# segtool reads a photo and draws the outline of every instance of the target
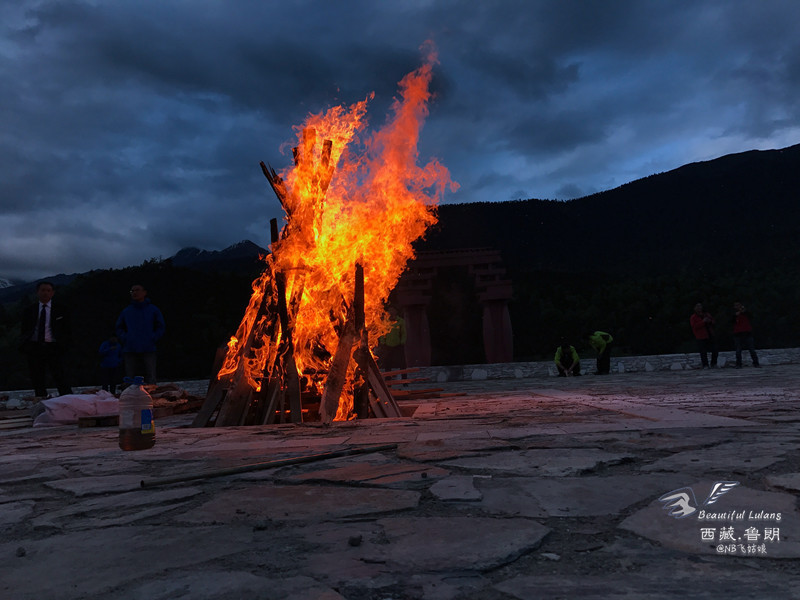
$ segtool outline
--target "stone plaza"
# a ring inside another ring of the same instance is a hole
[[[156,447],[146,451],[121,452],[116,428],[65,426],[0,430],[0,597],[12,600],[147,599],[225,600],[242,598],[348,600],[431,599],[514,600],[570,598],[800,598],[800,453],[800,364],[766,360],[762,368],[616,370],[612,375],[573,377],[441,377],[408,385],[440,389],[429,398],[400,401],[409,417],[315,424],[191,429],[192,413],[158,419]]]

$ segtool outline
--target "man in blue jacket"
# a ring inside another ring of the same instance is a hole
[[[136,375],[143,375],[136,369],[143,369],[144,383],[151,384],[156,384],[156,343],[163,335],[165,331],[165,323],[161,312],[147,297],[147,290],[139,283],[130,288],[131,304],[123,310],[117,320],[115,328],[117,336],[122,343],[122,352],[124,361],[126,377],[132,378]]]

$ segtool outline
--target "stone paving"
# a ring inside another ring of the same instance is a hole
[[[757,368],[628,373],[601,376],[451,382],[439,385],[451,396],[404,403],[417,407],[413,417],[340,423],[233,428],[189,429],[193,415],[172,416],[157,421],[157,443],[150,451],[119,451],[116,429],[68,426],[0,431],[0,599],[75,600],[87,598],[221,600],[245,598],[348,600],[429,599],[506,600],[540,598],[800,598],[800,454],[800,364]],[[260,463],[337,451],[357,448],[364,453],[274,467]],[[223,469],[257,466],[224,476]]]

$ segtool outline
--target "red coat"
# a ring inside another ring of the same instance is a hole
[[[710,313],[706,312],[701,315],[693,313],[690,318],[690,324],[695,337],[700,340],[707,339],[713,336],[713,328],[714,320]]]
[[[748,333],[752,332],[752,327],[747,312],[735,315],[733,325],[733,333]]]

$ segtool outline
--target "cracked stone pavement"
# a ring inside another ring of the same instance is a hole
[[[605,376],[454,382],[440,385],[453,396],[404,402],[416,407],[413,417],[340,423],[231,428],[189,428],[193,414],[157,420],[157,442],[151,450],[124,452],[118,448],[116,428],[61,427],[0,431],[0,598],[77,600],[90,598],[223,600],[236,598],[352,600],[381,599],[679,598],[800,597],[800,453],[800,364],[757,369],[634,373]],[[352,448],[366,449],[389,444],[390,449],[220,476],[219,470]],[[732,482],[729,491],[706,504],[716,482]],[[672,492],[680,495],[675,503],[658,500]],[[679,519],[669,511],[675,509],[692,512]]]

